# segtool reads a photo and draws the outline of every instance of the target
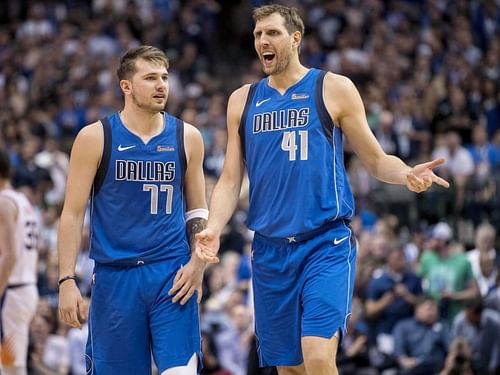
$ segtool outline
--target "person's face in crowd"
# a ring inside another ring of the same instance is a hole
[[[122,80],[121,85],[126,95],[130,95],[133,102],[138,108],[146,112],[153,113],[164,110],[167,101],[169,88],[167,80],[168,74],[166,67],[157,63],[142,59],[138,59],[135,64],[136,70],[130,80]]]
[[[402,273],[405,271],[406,265],[404,255],[402,251],[400,250],[393,250],[389,253],[388,258],[388,265],[390,269],[394,272],[398,273]]]
[[[234,325],[237,330],[241,332],[246,330],[251,322],[251,316],[248,307],[245,306],[241,304],[234,306],[231,312],[231,318]]]
[[[269,16],[257,21],[254,30],[254,43],[256,51],[261,62],[265,73],[269,75],[276,75],[281,73],[286,70],[290,63],[294,52],[293,47],[294,40],[300,41],[300,32],[290,35],[284,25],[284,19],[279,13],[274,13]]]
[[[466,317],[469,322],[473,325],[478,326],[480,325],[481,317],[481,311],[477,311],[474,309],[470,308],[466,308],[464,311]]]
[[[488,251],[494,247],[495,234],[495,230],[493,228],[483,227],[477,230],[475,242],[476,247],[481,250]]]
[[[415,316],[417,320],[425,324],[432,324],[436,321],[438,314],[437,302],[430,300],[426,300],[418,305],[416,308]]]

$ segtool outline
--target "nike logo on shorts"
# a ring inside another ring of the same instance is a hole
[[[333,243],[335,244],[333,245],[338,245],[343,242],[347,239],[349,238],[349,236],[345,236],[345,237],[339,239],[335,238],[334,239]]]
[[[270,100],[272,98],[269,98],[259,101],[256,102],[256,107],[258,107],[264,103]]]
[[[122,146],[121,143],[118,147],[118,151],[125,151],[130,149],[136,147],[136,145],[128,146]]]

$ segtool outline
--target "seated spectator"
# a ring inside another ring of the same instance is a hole
[[[449,332],[447,324],[438,321],[438,305],[432,298],[424,297],[417,303],[414,317],[399,322],[395,327],[393,332],[395,344],[394,354],[397,359],[402,370],[401,375],[423,375],[436,374],[443,366],[447,354],[447,350],[449,343]]]
[[[393,350],[393,343],[392,332],[395,325],[401,320],[412,317],[414,312],[414,306],[417,301],[417,297],[422,294],[421,279],[415,274],[407,268],[404,255],[400,248],[391,248],[387,256],[387,268],[376,270],[373,277],[369,283],[365,308],[366,317],[369,321],[370,335],[372,343],[377,343],[378,348],[387,354],[391,354]]]
[[[430,249],[425,251],[421,258],[419,265],[420,272],[423,279],[424,291],[438,301],[440,312],[440,317],[452,322],[455,317],[463,308],[464,301],[474,298],[478,295],[478,288],[471,270],[471,266],[464,253],[454,251],[452,244],[453,233],[451,228],[447,223],[441,222],[434,226],[431,236],[433,237],[429,243]]]
[[[481,294],[484,298],[495,285],[498,273],[498,260],[496,251],[494,247],[494,243],[496,235],[496,231],[494,227],[489,224],[482,224],[476,229],[475,244],[475,248],[466,254],[472,268],[472,271],[477,282]],[[483,264],[489,261],[494,264],[487,275],[483,272],[487,269],[482,270],[480,265],[482,258]]]
[[[452,333],[452,337],[465,339],[469,344],[471,351],[470,359],[473,372],[478,375],[497,374],[500,369],[500,313],[489,309],[485,309],[482,299],[479,297],[466,303],[465,310],[458,315],[453,322]]]

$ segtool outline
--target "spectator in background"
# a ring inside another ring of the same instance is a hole
[[[465,189],[468,182],[474,171],[474,165],[473,160],[469,152],[462,145],[462,141],[460,135],[454,131],[448,131],[445,136],[444,144],[433,151],[431,157],[436,158],[441,157],[446,159],[445,165],[440,167],[438,171],[445,178],[450,178],[453,182],[452,186],[454,186],[455,192],[455,212],[460,213],[463,207],[465,196]]]
[[[477,296],[479,292],[472,271],[471,266],[465,254],[454,251],[452,244],[453,235],[451,227],[447,223],[441,222],[434,226],[429,243],[430,248],[424,252],[420,260],[419,267],[420,274],[424,280],[424,290],[439,303],[440,317],[451,322],[458,313],[463,309],[464,301],[471,299]]]
[[[471,265],[472,271],[478,285],[481,296],[485,298],[490,291],[495,287],[498,274],[498,269],[500,260],[494,247],[496,234],[496,231],[494,227],[488,223],[483,223],[477,228],[475,236],[475,248],[466,253],[468,259]],[[484,267],[480,267],[482,263]]]
[[[365,312],[370,328],[370,337],[372,344],[376,343],[379,350],[385,354],[391,355],[394,349],[394,341],[392,335],[394,326],[401,320],[412,317],[417,299],[422,293],[421,280],[415,273],[407,268],[405,260],[404,254],[400,248],[397,247],[390,249],[387,255],[387,268],[375,271],[372,279],[369,284],[365,306]]]
[[[452,338],[462,338],[468,341],[471,351],[471,366],[474,374],[478,375],[497,374],[500,369],[500,313],[496,311],[485,308],[482,299],[479,297],[466,302],[464,310],[457,316],[453,322],[452,333]]]
[[[395,327],[393,332],[395,344],[395,349],[394,354],[398,361],[400,366],[402,375],[427,375],[437,373],[443,365],[447,353],[449,342],[449,330],[446,324],[439,321],[438,308],[436,301],[431,298],[423,298],[417,303],[414,317],[399,322]]]

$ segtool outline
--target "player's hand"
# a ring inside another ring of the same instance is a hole
[[[207,228],[202,231],[196,234],[195,237],[197,241],[195,251],[198,256],[204,261],[208,263],[219,263],[219,259],[217,255],[219,249],[220,243],[219,236],[213,229]]]
[[[59,309],[58,309],[60,320],[74,328],[81,328],[83,323],[87,318],[87,307],[74,280],[68,280],[61,284],[59,288]]]
[[[203,274],[206,263],[195,254],[193,253],[189,262],[184,266],[179,269],[175,277],[172,287],[168,293],[169,296],[174,295],[172,301],[175,303],[179,301],[181,305],[184,305],[193,295],[195,291],[197,294],[197,303],[200,303],[202,298],[202,288]]]
[[[406,185],[409,190],[417,193],[425,191],[429,189],[432,185],[434,183],[447,188],[449,187],[449,183],[442,178],[437,176],[433,171],[434,168],[441,166],[445,162],[445,158],[439,158],[432,161],[416,165],[407,173],[406,178]]]

